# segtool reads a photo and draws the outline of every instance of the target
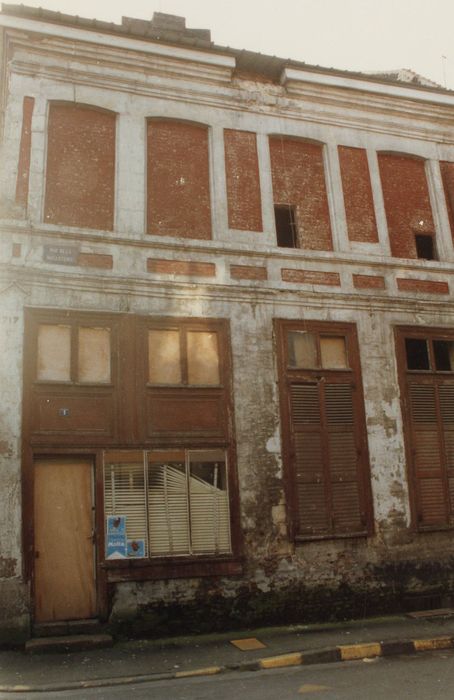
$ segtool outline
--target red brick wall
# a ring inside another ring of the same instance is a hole
[[[379,153],[378,157],[391,249],[392,255],[396,257],[411,258],[417,258],[415,240],[415,234],[419,233],[435,235],[424,161],[404,155],[396,154]]]
[[[340,276],[339,273],[308,270],[301,270],[285,268],[281,268],[281,279],[286,282],[333,286],[341,286]]]
[[[32,118],[35,101],[33,97],[24,96],[23,101],[23,111],[19,158],[16,186],[16,196],[15,194],[16,203],[26,208],[28,203],[29,183],[30,162],[31,154],[31,136]]]
[[[262,231],[261,196],[256,137],[256,133],[236,130],[224,129],[224,140],[226,176],[228,211],[229,228],[251,231]]]
[[[373,275],[369,275],[353,274],[353,279],[354,287],[360,289],[366,288],[375,289],[385,289],[385,280],[383,276]]]
[[[332,250],[333,248],[324,170],[322,145],[293,139],[286,139],[279,137],[269,137],[274,199],[274,204],[288,204],[296,207],[296,222],[298,233],[299,248],[315,250]]]
[[[377,242],[378,238],[367,154],[365,149],[339,146],[338,149],[348,230],[348,236],[351,241],[366,242]]]
[[[454,162],[440,162],[440,166],[447,206],[452,235],[454,240]]]
[[[116,114],[81,105],[52,103],[49,112],[45,208],[45,221],[49,223],[109,230],[113,230],[114,214],[115,146]]]
[[[205,126],[169,120],[153,120],[148,121],[148,170],[147,174],[148,196],[147,208],[148,222],[148,233],[158,235],[169,235],[190,238],[211,239],[211,216],[209,178],[208,130]]]
[[[195,276],[214,277],[216,273],[216,266],[214,263],[191,261],[157,259],[147,258],[147,269],[149,272],[161,274],[169,274],[191,276]]]
[[[449,285],[447,281],[438,281],[414,279],[402,278],[397,278],[397,286],[400,291],[440,294],[449,294]]]
[[[230,274],[231,278],[236,279],[259,280],[266,280],[268,276],[267,273],[267,268],[262,266],[254,266],[234,265],[230,265]]]

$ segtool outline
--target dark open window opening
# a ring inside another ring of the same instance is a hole
[[[407,363],[407,368],[410,370],[429,370],[430,367],[429,358],[428,344],[426,339],[414,338],[405,338],[405,344]]]
[[[298,248],[297,239],[296,224],[295,211],[295,207],[291,205],[275,205],[274,209],[275,213],[275,217],[277,241],[278,247]]]
[[[420,259],[432,260],[436,259],[436,254],[433,235],[428,234],[415,234],[415,238],[417,257]]]

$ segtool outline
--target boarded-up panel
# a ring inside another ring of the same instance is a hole
[[[418,518],[421,526],[432,526],[446,524],[448,516],[443,473],[443,462],[437,413],[437,391],[434,385],[411,384],[409,391],[411,414],[417,501]]]
[[[108,383],[111,379],[111,352],[110,329],[106,328],[92,328],[80,327],[78,333],[78,381],[84,383]]]
[[[338,149],[347,222],[349,239],[352,241],[378,243],[378,237],[369,169],[366,149],[339,146]]]
[[[70,381],[71,377],[70,357],[71,353],[71,327],[62,325],[49,325],[43,324],[38,327],[37,372],[37,379],[43,381]]]
[[[279,137],[269,137],[272,174],[274,203],[278,205],[286,204],[294,207],[299,248],[318,250],[333,250],[329,211],[325,179],[322,145],[299,140],[287,139]]]
[[[440,162],[440,167],[448,212],[452,236],[454,240],[454,162],[448,162]]]
[[[378,159],[392,256],[407,258],[417,258],[415,234],[435,235],[435,231],[425,169],[425,161],[400,154],[378,153]]]
[[[148,208],[148,233],[158,235],[168,235],[188,238],[211,239],[211,219],[208,146],[208,129],[204,126],[169,120],[149,120],[148,125],[148,154],[147,158]]]
[[[40,460],[35,463],[34,497],[35,513],[35,621],[39,622],[91,618],[96,612],[94,561],[94,551],[92,537],[93,518],[92,507],[92,464],[88,461],[64,459],[57,460]]]
[[[226,430],[225,420],[226,416],[226,408],[222,393],[204,395],[193,391],[168,392],[155,390],[147,393],[148,433],[150,437],[160,433],[165,434],[190,433],[217,436],[224,435]]]
[[[47,223],[112,230],[114,218],[115,142],[116,114],[85,106],[73,104],[51,104],[49,112],[45,207],[44,218]]]
[[[189,385],[220,385],[218,340],[217,333],[213,332],[199,331],[187,331],[188,379]]]
[[[181,368],[180,345],[180,332],[177,330],[158,329],[148,331],[148,359],[149,365],[148,380],[150,383],[163,384],[173,384],[177,385],[182,383]]]
[[[344,337],[329,337],[325,336],[320,338],[320,345],[321,365],[323,368],[338,369],[346,368],[348,367],[346,346]]]
[[[262,231],[261,197],[256,137],[255,133],[243,131],[226,129],[224,133],[225,159],[229,228],[252,231]]]
[[[111,394],[105,395],[97,395],[93,393],[74,395],[51,394],[47,392],[43,394],[34,394],[33,427],[33,432],[40,433],[72,434],[74,436],[78,433],[86,433],[92,435],[97,435],[109,436],[113,434],[114,420],[114,406]]]

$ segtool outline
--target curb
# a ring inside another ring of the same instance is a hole
[[[414,654],[424,652],[454,648],[454,636],[444,636],[435,638],[398,640],[345,645],[305,652],[295,652],[266,657],[260,659],[221,666],[214,666],[176,672],[148,674],[62,683],[56,683],[44,685],[0,685],[0,692],[18,693],[31,692],[50,692],[127,685],[157,681],[210,676],[237,671],[256,671],[295,666],[339,662],[397,655],[402,654]]]

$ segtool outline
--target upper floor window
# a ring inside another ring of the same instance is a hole
[[[51,103],[49,108],[48,125],[46,181],[44,220],[48,223],[97,229],[112,230],[114,221],[115,145],[116,117],[114,113],[84,105],[64,103]]]
[[[148,380],[149,384],[192,385],[220,385],[220,369],[218,339],[218,333],[208,330],[192,330],[185,326],[175,327],[165,328],[153,328],[148,331],[149,365]]]
[[[148,191],[147,212],[147,230],[150,234],[202,239],[211,239],[211,218],[209,166],[208,128],[203,125],[173,120],[157,119],[149,119],[147,127],[147,187]]]
[[[333,250],[327,191],[326,187],[322,144],[278,136],[273,136],[269,139],[277,240],[277,246],[317,250]]]
[[[437,259],[435,236],[435,228],[433,218],[424,160],[407,155],[392,153],[378,153],[378,159],[392,256],[406,258]]]

